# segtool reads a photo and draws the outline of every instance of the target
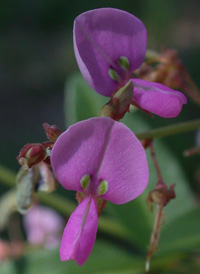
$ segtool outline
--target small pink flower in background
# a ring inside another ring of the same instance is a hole
[[[60,252],[61,260],[75,260],[80,266],[84,263],[88,257],[93,247],[96,237],[98,222],[98,212],[97,205],[99,197],[117,204],[121,204],[126,203],[134,199],[142,193],[147,186],[148,178],[148,167],[145,152],[141,144],[132,131],[124,125],[109,118],[94,118],[77,123],[68,128],[57,140],[53,148],[51,156],[51,163],[55,174],[58,180],[64,188],[84,193],[84,198],[70,217],[64,231],[61,244]]]
[[[123,86],[131,79],[134,84],[133,100],[139,107],[162,117],[169,118],[175,117],[180,113],[183,104],[187,104],[187,99],[181,92],[173,90],[161,84],[133,78],[133,71],[140,67],[144,60],[146,51],[147,37],[146,29],[142,22],[136,17],[129,13],[121,10],[110,8],[100,8],[83,13],[76,18],[74,22],[74,47],[76,59],[82,74],[85,79],[92,88],[100,94],[109,97],[118,89]]]
[[[62,229],[64,226],[64,219],[53,210],[47,207],[42,206],[38,205],[34,205],[27,213],[24,217],[24,227],[27,234],[27,239],[30,244],[35,245],[43,245],[47,248],[53,248],[58,246],[61,238],[61,233]]]

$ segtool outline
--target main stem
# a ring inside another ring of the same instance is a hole
[[[181,133],[198,129],[200,129],[200,119],[191,121],[187,122],[184,122],[168,126],[155,129],[149,131],[136,134],[137,137],[142,140],[147,139],[154,139],[164,137]]]

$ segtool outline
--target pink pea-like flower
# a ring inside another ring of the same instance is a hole
[[[62,227],[64,227],[64,219],[53,210],[47,207],[42,206],[38,205],[34,205],[24,216],[24,227],[27,234],[27,239],[30,244],[35,245],[42,245],[46,247],[47,248],[54,248],[58,246],[61,238],[61,235]]]
[[[99,118],[93,118],[83,121],[77,123],[68,128],[64,133],[60,135],[53,147],[51,158],[51,163],[55,174],[58,180],[64,188],[84,193],[85,197],[70,217],[63,233],[60,251],[61,260],[75,260],[80,266],[86,261],[93,247],[96,237],[98,222],[98,217],[97,202],[99,197],[117,204],[121,204],[126,203],[136,198],[143,192],[147,185],[148,179],[148,167],[145,152],[140,142],[128,127],[107,117],[101,117]]]
[[[112,8],[100,8],[83,13],[76,18],[74,22],[74,49],[78,65],[84,78],[92,88],[100,94],[108,97],[112,96],[114,92],[125,84],[131,79],[134,84],[133,100],[139,107],[162,117],[169,118],[175,117],[180,113],[183,104],[187,104],[187,99],[181,92],[173,90],[161,84],[133,78],[133,71],[140,67],[144,60],[146,50],[147,38],[147,34],[145,26],[138,18],[127,12]]]

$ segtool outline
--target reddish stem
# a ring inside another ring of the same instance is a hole
[[[158,247],[158,243],[160,236],[161,229],[163,222],[164,213],[163,206],[161,206],[157,204],[154,225],[151,237],[150,246],[149,253],[148,251],[146,262],[145,269],[147,273],[148,273],[150,265],[150,260],[153,254],[155,249]]]
[[[158,163],[154,149],[152,141],[149,145],[150,150],[153,161],[155,168],[158,180],[156,186],[157,187],[161,185],[165,185],[163,181],[161,170]]]

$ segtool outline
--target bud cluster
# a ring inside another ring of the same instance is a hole
[[[51,126],[46,123],[43,125],[47,137],[50,141],[39,143],[26,144],[21,150],[17,158],[18,162],[22,167],[25,171],[42,161],[47,162],[45,163],[50,164],[50,152],[52,149],[54,143],[61,133],[62,133],[58,127],[54,125]]]

